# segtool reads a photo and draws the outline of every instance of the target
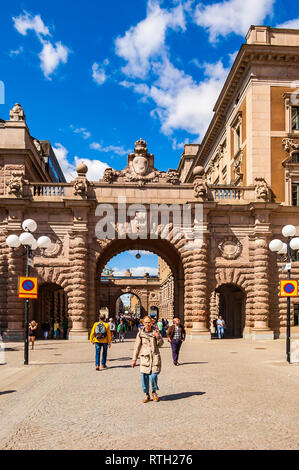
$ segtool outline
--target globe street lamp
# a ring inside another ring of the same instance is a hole
[[[299,250],[299,237],[294,237],[296,234],[296,228],[292,225],[287,225],[283,227],[282,232],[283,236],[287,238],[287,242],[285,243],[278,239],[272,240],[269,245],[269,249],[274,252],[278,254],[287,254],[287,279],[290,280],[291,278],[291,250]],[[287,296],[287,321],[286,344],[286,350],[287,362],[291,363],[290,362],[290,340],[291,334],[290,303],[290,296]]]
[[[15,235],[9,235],[6,239],[6,243],[10,248],[14,249],[19,247],[23,245],[26,257],[26,277],[30,276],[30,266],[32,266],[32,252],[38,248],[42,249],[42,251],[47,248],[51,245],[51,241],[49,237],[45,236],[41,236],[37,241],[31,233],[37,230],[37,225],[35,221],[31,219],[26,219],[22,224],[23,231],[19,236]],[[29,315],[29,299],[25,299],[25,311],[24,334],[24,364],[28,365],[29,350],[28,337]]]

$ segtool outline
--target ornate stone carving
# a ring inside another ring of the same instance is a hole
[[[88,167],[82,162],[77,165],[76,170],[78,175],[75,179],[73,184],[74,190],[74,194],[76,195],[80,195],[81,197],[85,197],[87,196],[88,188],[89,183],[86,177],[86,173],[88,172]]]
[[[111,168],[107,168],[104,173],[104,174],[103,178],[105,182],[111,183],[116,180],[120,173],[120,171],[116,171]]]
[[[165,175],[166,181],[168,183],[174,184],[178,184],[180,182],[179,177],[179,175],[177,171],[173,169],[169,169]]]
[[[218,246],[219,249],[223,258],[231,260],[236,258],[239,257],[242,251],[242,244],[237,240],[230,239],[228,240],[222,241]]]
[[[284,148],[284,150],[290,154],[290,157],[292,157],[294,153],[295,154],[299,153],[299,143],[298,143],[293,139],[287,138],[282,139],[282,141]]]
[[[8,187],[8,194],[13,194],[18,197],[22,197],[23,195],[23,189],[25,181],[24,180],[24,175],[22,171],[12,171],[12,176],[8,182],[6,183]]]
[[[10,120],[13,121],[25,121],[25,116],[24,111],[22,107],[19,103],[16,103],[14,107],[10,110]]]
[[[203,201],[207,199],[207,195],[208,187],[205,180],[204,175],[204,168],[200,166],[194,168],[193,172],[194,176],[194,181],[193,185],[194,191],[194,197],[199,199]]]
[[[86,179],[87,178],[77,177],[74,182],[74,194],[76,195],[85,196],[87,195],[88,187]]]
[[[267,183],[264,178],[255,178],[255,191],[256,199],[262,199],[265,201],[269,201],[270,199],[270,189]]]
[[[42,148],[39,140],[34,138],[33,139],[33,143],[39,154],[42,154]]]
[[[139,187],[149,183],[157,182],[165,176],[165,172],[159,172],[154,166],[154,156],[147,151],[147,145],[145,141],[140,138],[135,144],[134,153],[129,154],[127,167],[121,171],[116,171],[111,168],[107,168],[104,173],[104,181],[111,183],[115,181],[122,182],[133,182],[138,183]],[[172,181],[175,175],[171,175]]]

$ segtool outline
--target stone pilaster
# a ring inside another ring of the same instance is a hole
[[[207,295],[208,258],[208,243],[206,238],[204,238],[201,248],[192,248],[182,255],[184,257],[185,273],[185,318],[186,326],[190,328],[192,325],[191,335],[209,337],[208,320]]]
[[[69,339],[88,339],[88,333],[87,325],[88,307],[87,274],[87,258],[88,254],[87,239],[87,233],[83,231],[73,233],[70,238],[70,252],[69,256],[72,268],[69,274],[68,297],[68,303],[69,317],[71,321],[71,328],[69,336]]]
[[[7,328],[4,334],[4,338],[11,340],[20,340],[24,338],[24,312],[25,310],[24,299],[19,299],[17,294],[18,288],[18,276],[24,275],[24,263],[21,250],[14,251],[13,249],[7,247],[7,318]]]
[[[273,334],[269,327],[269,296],[269,254],[268,241],[266,236],[258,235],[255,240],[254,261],[254,296],[253,311],[254,327],[252,331],[254,339],[273,339]]]
[[[5,244],[5,235],[1,233],[0,238],[0,300],[1,298],[0,305],[0,325],[2,331],[7,328],[7,317],[6,313],[7,305],[7,266],[6,253],[8,249]]]

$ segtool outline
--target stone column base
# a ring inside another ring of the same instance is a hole
[[[89,338],[88,329],[76,330],[73,329],[69,331],[68,339],[70,340],[79,341],[85,341],[89,340]]]
[[[251,338],[254,340],[274,340],[274,330],[273,332],[270,328],[260,329],[255,329],[253,328],[251,332]]]
[[[206,326],[206,323],[204,322],[193,322],[192,328],[190,331],[189,338],[198,338],[206,340],[211,339],[211,335],[210,332]]]
[[[15,329],[8,329],[4,331],[3,330],[2,337],[3,341],[12,342],[24,341],[24,332],[23,330]]]

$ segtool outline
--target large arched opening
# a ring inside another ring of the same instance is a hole
[[[245,311],[246,295],[243,289],[234,284],[223,284],[215,290],[217,298],[217,309],[218,315],[222,315],[224,319],[226,327],[225,332],[225,337],[230,337],[239,338],[243,337],[243,333],[245,326]]]
[[[55,283],[47,282],[40,285],[38,289],[38,300],[34,301],[31,308],[30,321],[35,320],[38,324],[38,337],[43,337],[43,329],[42,325],[46,323],[50,324],[50,331],[52,334],[53,326],[55,321],[59,323],[61,333],[63,329],[62,326],[63,321],[68,320],[68,305],[67,296],[63,288]]]
[[[169,241],[162,239],[151,240],[145,239],[132,240],[127,238],[128,239],[117,239],[110,242],[109,244],[99,256],[97,261],[95,282],[96,286],[96,310],[98,310],[99,302],[101,295],[100,289],[103,288],[101,280],[101,274],[104,268],[108,264],[109,260],[118,254],[129,250],[148,251],[155,254],[163,260],[168,266],[173,278],[173,291],[171,292],[173,300],[172,316],[174,315],[180,317],[183,323],[184,319],[184,272],[181,258],[178,252],[175,248]],[[149,298],[146,305],[141,301],[145,310],[141,314],[149,314],[149,309],[156,297]],[[130,287],[128,282],[128,288]]]

